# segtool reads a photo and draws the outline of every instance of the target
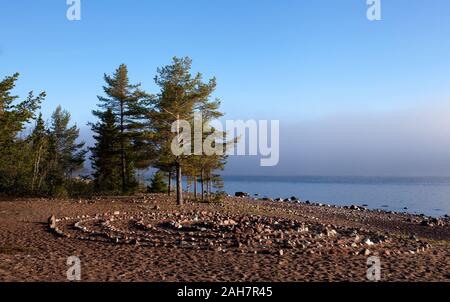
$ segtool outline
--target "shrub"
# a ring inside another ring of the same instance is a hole
[[[151,180],[151,185],[147,188],[148,193],[163,193],[167,192],[168,188],[168,187],[165,181],[164,182],[164,177],[163,173],[159,172],[158,172],[154,174]]]

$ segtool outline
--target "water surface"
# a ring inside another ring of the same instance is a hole
[[[253,194],[259,194],[260,197],[285,198],[296,196],[303,201],[307,200],[338,205],[361,205],[365,204],[372,209],[380,209],[438,216],[450,214],[450,177],[416,177],[412,178],[398,177],[311,177],[307,176],[283,177],[237,176],[224,176],[225,191],[232,195],[239,190]]]

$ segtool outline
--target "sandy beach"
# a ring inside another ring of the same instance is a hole
[[[74,256],[81,258],[81,281],[226,281],[367,281],[367,258],[376,255],[381,261],[381,281],[450,281],[450,224],[448,218],[436,219],[413,215],[318,204],[292,204],[268,201],[257,201],[244,198],[228,198],[224,203],[212,204],[188,203],[179,208],[173,199],[164,195],[143,195],[131,198],[99,198],[86,200],[4,199],[0,200],[0,281],[67,281],[67,257]],[[49,218],[54,215],[54,225],[49,225]]]

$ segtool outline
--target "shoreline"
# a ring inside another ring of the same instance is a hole
[[[366,211],[372,211],[390,214],[404,215],[415,216],[421,217],[425,219],[446,219],[450,218],[450,214],[446,214],[438,216],[431,215],[427,215],[423,213],[417,213],[407,212],[408,208],[404,208],[404,211],[399,211],[389,210],[390,206],[386,205],[378,208],[376,207],[371,207],[366,204],[360,204],[342,205],[330,203],[324,203],[316,201],[312,201],[308,200],[303,201],[295,197],[296,198],[265,197],[261,198],[248,196],[247,198],[251,201],[262,201],[275,203],[294,204],[302,204],[320,207],[336,208],[340,208],[349,210]],[[232,195],[228,195],[229,199],[233,197]],[[240,197],[234,196],[236,198]]]
[[[298,197],[303,201],[308,200],[312,202],[319,203],[331,204],[339,206],[348,206],[352,205],[361,206],[376,210],[377,209],[402,213],[407,213],[420,215],[422,214],[437,218],[450,214],[450,205],[447,198],[450,193],[450,184],[424,183],[423,182],[402,184],[398,183],[356,183],[334,182],[308,182],[286,181],[284,177],[282,181],[262,180],[257,181],[247,180],[236,181],[226,179],[224,190],[229,194],[233,195],[237,191],[246,190],[243,192],[248,192],[252,198],[268,198],[273,200],[280,199],[284,200],[293,195]]]

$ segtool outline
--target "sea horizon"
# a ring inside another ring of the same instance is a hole
[[[220,176],[224,179],[244,179],[249,178],[258,179],[258,178],[262,180],[267,179],[278,179],[284,181],[284,180],[293,179],[318,182],[341,181],[366,180],[370,182],[377,180],[377,179],[385,181],[404,181],[408,182],[415,181],[420,182],[424,181],[431,180],[435,182],[441,181],[446,183],[448,181],[450,184],[450,176],[437,176],[433,175],[427,176],[428,175],[418,176],[404,176],[400,175],[396,176],[374,175],[306,175],[263,175],[257,174],[253,175],[223,174]]]

